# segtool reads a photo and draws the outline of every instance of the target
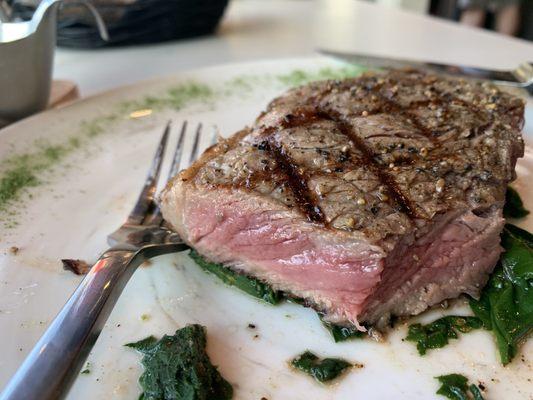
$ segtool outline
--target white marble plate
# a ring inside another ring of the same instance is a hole
[[[5,205],[0,191],[0,389],[4,385],[79,282],[81,278],[63,270],[59,259],[78,258],[94,261],[106,247],[105,236],[121,223],[134,202],[166,120],[172,118],[177,124],[186,118],[191,124],[201,121],[210,129],[215,125],[222,135],[228,135],[252,121],[271,99],[289,86],[309,80],[352,73],[358,70],[324,59],[313,58],[230,65],[198,70],[113,91],[35,116],[0,131],[0,179],[18,174],[15,183],[24,177],[37,179],[36,186],[23,189],[17,199]],[[203,273],[184,255],[176,254],[159,258],[137,271],[123,293],[89,358],[89,373],[80,375],[70,394],[69,399],[136,399],[140,391],[137,381],[141,371],[138,354],[122,345],[152,335],[161,336],[189,323],[201,323],[208,328],[208,353],[223,375],[235,386],[235,399],[404,399],[408,400],[442,398],[435,394],[438,386],[434,376],[455,372],[464,374],[476,383],[482,382],[487,389],[486,399],[532,399],[533,339],[524,345],[513,363],[503,369],[490,333],[479,331],[464,335],[445,348],[420,357],[411,343],[403,342],[407,327],[399,326],[384,344],[362,339],[335,345],[312,311],[293,304],[285,304],[276,307],[263,304]],[[339,356],[365,365],[332,385],[322,386],[288,367],[287,361],[307,348],[322,356]],[[526,155],[519,163],[517,188],[525,199],[526,206],[533,210],[533,189],[529,184],[533,170],[533,150],[528,145]],[[527,117],[526,136],[533,137],[533,109],[530,104]],[[519,224],[531,230],[533,222],[531,218]],[[255,330],[247,328],[249,323],[257,325]],[[422,320],[436,317],[425,314]]]

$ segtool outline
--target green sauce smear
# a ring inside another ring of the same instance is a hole
[[[458,374],[451,374],[435,377],[439,381],[441,385],[436,393],[452,400],[484,400],[479,387],[474,384],[468,384],[468,380],[465,376]]]
[[[233,395],[232,386],[225,380],[211,363],[205,350],[206,344],[206,329],[194,323],[176,331],[174,335],[165,335],[159,340],[151,336],[140,341],[125,345],[140,352],[143,356],[142,361],[144,371],[139,380],[141,386],[143,390],[140,400],[224,400],[231,399]]]
[[[333,324],[329,322],[324,321],[322,316],[320,314],[320,318],[324,327],[328,330],[331,335],[336,343],[356,338],[359,339],[366,337],[368,334],[364,332],[357,330],[357,328],[353,326],[344,326]]]
[[[306,373],[321,383],[330,381],[338,377],[348,368],[352,367],[352,364],[342,359],[330,358],[321,359],[310,351],[306,351],[294,359],[290,362],[291,366],[296,369]]]
[[[414,324],[409,326],[406,340],[417,343],[417,349],[420,355],[425,355],[428,349],[442,348],[448,344],[450,339],[458,339],[458,332],[465,333],[484,327],[480,318],[469,316],[446,316],[425,325],[419,324]]]
[[[226,267],[220,264],[214,263],[208,261],[198,254],[194,249],[188,255],[205,271],[214,275],[227,285],[234,286],[252,296],[274,305],[283,300],[283,294],[280,292],[275,290],[269,285],[261,281],[233,271]]]

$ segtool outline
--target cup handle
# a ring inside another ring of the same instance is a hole
[[[107,28],[103,19],[98,11],[95,6],[88,2],[84,0],[74,0],[76,1],[62,2],[60,3],[60,7],[62,7],[75,4],[84,6],[93,16],[95,20],[97,28],[99,32],[101,38],[105,41],[109,41],[109,34]]]

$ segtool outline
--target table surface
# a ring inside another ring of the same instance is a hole
[[[87,96],[101,91],[151,78],[172,74],[182,70],[217,64],[272,58],[312,56],[318,47],[416,59],[439,61],[497,68],[512,68],[521,62],[533,60],[533,43],[483,30],[461,26],[455,23],[376,4],[355,0],[232,0],[215,36],[171,42],[161,44],[97,50],[75,50],[59,49],[56,54],[54,77],[58,79],[69,79],[78,83],[82,96]]]

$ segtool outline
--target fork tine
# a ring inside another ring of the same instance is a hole
[[[177,173],[180,168],[181,159],[183,151],[183,144],[187,127],[187,121],[183,121],[182,127],[173,158],[172,164],[169,170],[167,181],[168,181]]]
[[[187,128],[187,121],[184,121],[181,130],[180,135],[177,142],[169,172],[167,179],[167,184],[173,176],[179,171],[183,150],[183,146],[185,135]],[[155,204],[153,211],[147,216],[143,222],[144,225],[159,225],[163,222],[163,218],[159,204]]]
[[[167,124],[157,149],[149,172],[143,188],[135,205],[127,220],[127,224],[141,224],[149,210],[154,207],[154,198],[159,177],[163,158],[170,131],[171,124],[169,120]]]
[[[187,121],[185,121],[182,126],[182,128],[176,149],[172,165],[169,174],[167,182],[181,169],[181,162],[183,150],[183,144],[186,131],[187,127]],[[203,124],[199,123],[196,131],[189,159],[189,164],[183,166],[184,168],[188,166],[194,162],[198,156],[199,150],[199,145],[201,140],[202,130],[202,125]],[[158,207],[155,214],[152,218],[152,222],[155,224],[161,225],[169,229],[171,229],[167,222],[163,220],[161,212],[159,206]]]
[[[189,164],[192,164],[196,159],[198,155],[198,151],[200,139],[202,128],[202,124],[200,123],[199,122],[196,132],[192,149],[189,161]]]
[[[187,127],[187,122],[184,121],[176,147],[171,167],[170,166],[169,176],[167,182],[177,173],[180,168],[181,161],[183,150],[183,145]],[[143,225],[161,225],[163,218],[159,205],[155,204],[152,211],[146,217],[143,222]],[[197,128],[190,156],[189,163],[191,163],[196,160],[199,152],[199,147],[202,131],[202,124],[200,123]]]

